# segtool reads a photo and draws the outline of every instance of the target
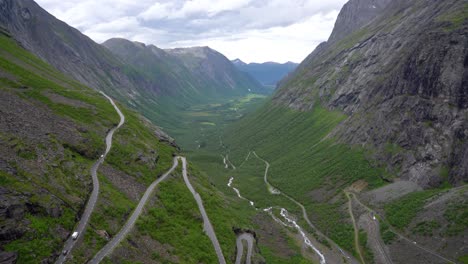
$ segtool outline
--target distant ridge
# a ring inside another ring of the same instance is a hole
[[[231,61],[240,71],[246,72],[252,76],[258,81],[265,86],[276,87],[276,84],[283,78],[293,71],[294,71],[298,64],[290,61],[283,64],[275,62],[253,63],[248,64],[239,59],[236,59]]]

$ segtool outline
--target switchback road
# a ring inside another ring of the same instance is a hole
[[[125,121],[125,117],[112,99],[108,96],[102,92],[100,93],[107,98],[113,106],[120,117],[120,121],[118,125],[110,130],[107,135],[105,140],[106,142],[106,148],[105,152],[96,162],[91,169],[91,173],[93,184],[93,189],[89,199],[88,199],[83,215],[82,215],[77,228],[73,231],[78,233],[78,238],[74,239],[70,236],[65,243],[63,250],[69,252],[70,257],[72,252],[71,252],[74,247],[76,243],[83,235],[98,198],[99,192],[99,181],[97,175],[97,171],[99,167],[103,162],[105,158],[110,150],[112,146],[112,140],[114,132],[118,129],[123,125]],[[57,259],[56,263],[59,264],[63,263],[66,259],[68,255],[60,254],[59,258]]]
[[[141,214],[149,198],[158,184],[167,178],[174,170],[178,165],[178,159],[179,158],[175,157],[172,166],[166,173],[156,180],[149,186],[140,200],[136,208],[121,230],[97,253],[89,263],[96,264],[100,262],[115,249],[126,236],[134,226],[138,218]]]
[[[191,184],[188,177],[187,170],[186,157],[179,157],[182,161],[182,167],[183,177],[186,184],[193,196],[196,201],[203,219],[204,225],[204,230],[210,239],[217,254],[218,260],[220,264],[226,264],[226,262],[218,240],[212,225],[207,214],[203,205],[203,202],[199,194],[195,190]]]
[[[236,260],[235,264],[241,264],[244,248],[243,242],[244,240],[247,244],[247,252],[245,264],[251,264],[251,259],[253,248],[254,242],[254,238],[252,234],[248,233],[243,233],[237,237],[236,243],[237,249],[237,253]]]

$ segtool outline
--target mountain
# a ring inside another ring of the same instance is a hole
[[[442,180],[437,176],[440,167],[451,167],[449,181],[454,184],[468,180],[468,168],[461,157],[466,156],[467,145],[463,145],[466,122],[465,112],[467,108],[466,44],[465,24],[457,20],[456,15],[464,15],[464,7],[460,1],[444,1],[443,3],[423,2],[438,10],[428,10],[422,7],[423,3],[413,4],[402,1],[392,1],[381,15],[375,18],[369,16],[368,22],[357,29],[349,29],[350,33],[338,41],[333,37],[341,34],[342,25],[353,25],[354,10],[359,10],[364,1],[351,1],[344,8],[329,43],[325,43],[302,63],[297,71],[283,84],[275,95],[274,101],[295,109],[310,110],[317,104],[341,111],[350,117],[334,133],[345,142],[358,145],[365,144],[372,146],[377,151],[379,159],[386,160],[388,168],[399,169],[399,176],[413,180],[425,187],[436,184]],[[385,150],[386,143],[393,144],[402,149],[401,153],[388,156]],[[370,5],[389,2],[368,1]],[[353,4],[358,5],[357,9],[349,8]],[[422,10],[420,14],[414,10]]]
[[[126,103],[131,107],[141,112],[151,120],[163,126],[174,126],[173,121],[177,119],[175,113],[184,109],[191,104],[215,97],[227,97],[249,93],[249,89],[253,92],[267,92],[260,84],[247,75],[235,69],[225,57],[214,51],[207,52],[205,59],[197,61],[193,57],[174,54],[158,49],[151,45],[147,46],[140,43],[129,43],[122,40],[107,41],[107,46],[119,51],[117,55],[104,46],[96,43],[75,29],[60,21],[45,11],[32,0],[21,0],[17,1],[7,0],[0,3],[0,25],[4,28],[25,48],[38,56],[59,70],[88,86],[105,92]],[[130,58],[131,53],[125,52],[126,48],[138,50],[138,57],[142,54],[149,54],[150,58],[140,57]],[[190,67],[196,67],[197,73],[192,73]],[[121,43],[125,46],[119,48],[115,47]],[[196,63],[201,63],[203,67],[198,67]],[[191,60],[186,62],[182,59]]]
[[[190,48],[180,48],[165,50],[170,54],[178,58],[179,62],[189,69],[191,73],[200,78],[200,86],[206,86],[219,89],[221,88],[231,90],[233,92],[237,90],[242,91],[242,94],[246,94],[246,92],[250,92],[263,93],[267,92],[254,78],[238,70],[225,56],[214,50],[208,47],[194,47]]]
[[[137,90],[135,85],[135,81],[129,73],[133,70],[127,68],[122,61],[117,60],[107,49],[96,43],[86,36],[82,35],[79,31],[58,20],[40,7],[33,0],[26,0],[14,1],[9,0],[0,2],[0,24],[3,28],[7,29],[22,46],[61,71],[81,82],[93,88],[114,93],[119,92],[120,95],[125,95]],[[111,86],[116,89],[110,89]]]
[[[468,56],[468,4],[462,0],[433,1],[350,0],[341,11],[329,40],[321,44],[290,74],[281,80],[272,98],[249,94],[250,90],[261,92],[264,88],[236,68],[242,61],[229,62],[224,56],[206,47],[164,50],[151,45],[114,38],[100,45],[58,20],[29,0],[1,0],[0,5],[0,239],[0,262],[26,263],[53,262],[81,216],[92,187],[89,170],[104,151],[106,133],[117,124],[119,116],[109,101],[95,90],[103,90],[113,97],[126,117],[126,123],[115,133],[111,150],[97,173],[101,190],[85,236],[70,255],[75,263],[85,263],[119,231],[149,185],[170,167],[173,158],[178,152],[173,140],[152,123],[119,103],[124,102],[160,126],[171,127],[171,136],[183,137],[195,147],[188,150],[190,178],[211,219],[226,260],[234,262],[239,234],[254,236],[254,263],[324,263],[372,263],[430,263],[465,262],[468,255],[466,244],[468,200],[467,180],[468,136],[467,74]],[[215,251],[203,230],[204,223],[191,192],[181,179],[180,168],[160,184],[130,233],[105,262],[142,262],[216,263]]]
[[[353,244],[353,227],[346,209],[346,202],[351,191],[382,215],[381,234],[394,263],[439,263],[442,259],[422,258],[410,253],[413,248],[394,240],[394,233],[387,230],[400,230],[409,236],[412,241],[454,260],[464,258],[468,253],[456,251],[468,226],[459,222],[466,213],[466,191],[465,184],[468,180],[468,129],[468,63],[468,3],[460,0],[437,1],[427,0],[422,1],[350,0],[341,11],[329,40],[319,45],[298,67],[293,73],[281,81],[271,100],[261,109],[232,125],[225,133],[224,143],[229,149],[229,158],[236,164],[241,163],[248,152],[253,150],[270,164],[269,171],[271,184],[284,193],[303,203],[314,223],[332,239],[345,249],[360,252],[357,246]],[[377,258],[385,258],[372,243],[368,250]],[[380,233],[375,234],[366,227],[368,239],[381,240]],[[367,216],[362,212],[354,211],[356,219]]]
[[[178,150],[172,139],[153,124],[164,125],[181,123],[173,112],[184,110],[194,102],[208,103],[216,95],[230,101],[230,97],[263,90],[262,86],[247,75],[238,71],[226,58],[213,50],[206,50],[205,57],[199,57],[199,52],[177,55],[154,48],[151,52],[166,57],[162,65],[149,61],[143,61],[156,68],[148,70],[138,64],[134,66],[64,23],[59,21],[39,7],[35,2],[27,0],[0,0],[0,197],[0,263],[52,263],[60,256],[63,245],[77,226],[93,187],[90,170],[105,151],[106,134],[119,123],[119,116],[109,101],[96,90],[104,91],[113,98],[125,116],[125,124],[114,133],[112,148],[97,172],[100,189],[86,232],[76,243],[75,249],[67,254],[77,263],[85,263],[114,236],[118,233],[149,185],[169,169]],[[216,255],[203,231],[203,221],[190,191],[181,180],[179,170],[158,186],[157,195],[150,196],[151,207],[146,209],[127,238],[136,242],[128,247],[121,247],[111,255],[117,263],[133,260],[145,263],[160,262],[215,263]],[[224,197],[198,171],[188,168],[194,188],[203,190],[206,210],[217,217],[211,220],[217,228],[223,247],[234,248],[236,236],[231,227],[241,225]],[[152,118],[153,123],[118,102],[120,101]],[[195,76],[187,69],[202,66],[199,73],[206,76]],[[215,95],[203,93],[216,91]]]
[[[164,87],[168,90],[165,95],[177,96],[180,101],[180,96],[184,96],[188,100],[205,100],[208,98],[225,97],[244,94],[250,91],[255,92],[262,92],[263,88],[254,80],[249,76],[239,71],[233,67],[229,60],[219,53],[207,47],[166,50],[160,49],[153,45],[146,45],[142,43],[134,42],[123,39],[111,39],[103,43],[111,52],[143,74],[145,78]]]
[[[146,89],[136,90],[136,94],[128,94],[125,99],[136,109],[170,133],[174,133],[178,130],[184,131],[188,128],[184,125],[189,122],[185,113],[188,109],[196,105],[212,103],[216,103],[252,93],[268,94],[268,90],[247,74],[237,70],[225,56],[207,47],[167,50],[160,49],[153,45],[147,45],[122,39],[110,39],[102,44],[117,58],[126,62],[126,67],[131,68],[138,78],[159,88],[156,93],[148,93]]]
[[[239,59],[236,59],[231,61],[235,66],[240,67],[238,66],[243,66],[247,65],[246,63]]]
[[[293,71],[299,65],[293,62],[289,62],[282,64],[273,62],[257,63],[251,63],[247,64],[240,59],[236,59],[231,62],[241,71],[246,72],[252,76],[261,83],[266,86],[275,86],[283,78]]]
[[[54,263],[62,253],[64,243],[78,227],[78,222],[82,220],[85,205],[94,187],[90,171],[98,164],[99,194],[86,229],[76,241],[74,249],[67,254],[67,262],[86,263],[112,238],[117,235],[149,186],[172,166],[174,157],[179,151],[170,137],[139,114],[116,102],[126,121],[112,136],[112,147],[103,162],[101,158],[106,148],[106,134],[119,123],[119,116],[109,100],[98,92],[65,75],[22,47],[5,29],[0,29],[0,257],[0,263]],[[156,254],[160,262],[213,263],[217,260],[209,238],[203,233],[203,221],[199,212],[193,210],[198,206],[180,177],[180,167],[161,184],[149,198],[148,204],[130,233],[126,237],[132,244],[123,243],[109,257],[113,262],[120,263],[127,261],[154,263]],[[218,212],[212,222],[216,226],[221,242],[233,249],[236,237],[231,225],[238,225],[235,215],[223,196],[198,172],[189,167],[190,179],[195,188],[203,190],[202,196],[209,195],[204,206],[211,214]]]
[[[119,116],[109,100],[96,91],[64,75],[34,55],[25,50],[10,35],[3,28],[0,33],[0,205],[0,263],[52,263],[60,254],[64,242],[75,228],[93,187],[90,169],[106,149],[105,140],[107,132],[119,122]],[[97,241],[105,241],[96,230],[112,236],[124,223],[127,214],[133,210],[141,193],[152,181],[155,176],[160,174],[172,165],[172,155],[177,151],[160,130],[138,114],[119,104],[118,105],[126,117],[125,125],[114,136],[112,149],[99,169],[100,193],[90,224],[93,228],[86,232],[86,240],[75,260],[83,263],[96,246]],[[135,138],[135,130],[140,135]]]

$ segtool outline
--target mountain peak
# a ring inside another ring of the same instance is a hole
[[[187,55],[191,55],[195,57],[204,58],[208,57],[211,54],[216,54],[220,53],[216,51],[207,46],[195,46],[197,47],[178,48],[168,49],[165,51],[172,54]]]
[[[238,66],[241,65],[246,65],[246,63],[241,60],[242,59],[237,58],[231,61],[234,65]]]
[[[390,4],[392,0],[351,0],[345,4],[341,10],[335,23],[333,31],[330,37],[328,42],[334,42],[341,39],[350,34],[356,30],[369,23],[380,14],[383,12],[386,7]]]

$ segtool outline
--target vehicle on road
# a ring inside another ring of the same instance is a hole
[[[76,240],[78,238],[79,232],[73,232],[72,237],[73,240]]]
[[[66,254],[67,256],[68,250],[63,250],[62,253],[65,257]]]

